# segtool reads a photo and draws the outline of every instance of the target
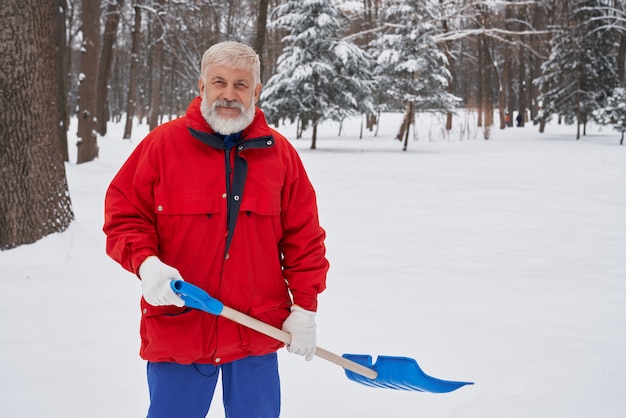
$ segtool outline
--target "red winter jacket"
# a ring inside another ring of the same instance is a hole
[[[200,113],[200,97],[189,105],[186,116],[164,124],[154,130],[138,145],[113,180],[106,194],[104,231],[107,236],[107,253],[127,270],[136,273],[146,257],[156,255],[165,263],[177,268],[185,280],[201,287],[226,305],[280,328],[288,315],[292,302],[308,310],[317,310],[317,294],[324,290],[328,263],[325,258],[324,231],[319,225],[315,193],[296,151],[284,137],[267,125],[263,113],[257,108],[253,122],[241,135],[241,140],[230,150],[224,150],[223,140],[215,135]],[[250,355],[263,355],[277,350],[283,344],[226,319],[192,309],[172,306],[152,307],[142,299],[141,340],[141,357],[152,362],[167,361],[185,364],[230,362]]]

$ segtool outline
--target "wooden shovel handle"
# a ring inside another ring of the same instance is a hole
[[[291,343],[291,335],[286,332],[231,308],[224,306],[220,315],[233,321],[266,335],[271,337],[288,345]],[[317,346],[316,348],[315,355],[321,358],[344,368],[358,374],[374,380],[377,376],[377,372],[371,369]]]

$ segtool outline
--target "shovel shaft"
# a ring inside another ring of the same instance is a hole
[[[286,332],[231,308],[224,306],[220,315],[233,321],[239,324],[271,337],[288,345],[291,343],[291,335]],[[371,379],[376,379],[377,375],[376,371],[317,346],[316,348],[315,355],[323,359],[340,366],[348,370]]]
[[[220,315],[233,321],[273,338],[286,344],[290,344],[291,340],[291,335],[288,333],[238,311],[226,306],[225,305]]]
[[[355,373],[373,380],[377,379],[377,372],[374,370],[369,368],[331,352],[324,349],[318,346],[316,348],[315,355],[323,359],[333,363]]]

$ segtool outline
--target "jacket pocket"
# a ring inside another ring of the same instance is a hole
[[[142,317],[140,331],[142,342],[141,353],[144,358],[151,361],[174,361],[187,364],[203,357],[203,343],[204,333],[202,327],[203,322],[200,311],[186,307],[166,306],[151,306],[142,299]]]
[[[268,194],[263,194],[250,193],[245,194],[240,208],[238,222],[242,227],[238,230],[245,231],[240,237],[249,242],[265,242],[271,245],[277,245],[278,241],[282,235],[282,230],[280,212],[281,212],[280,199],[278,195]],[[276,255],[267,253],[264,259],[269,260]],[[265,247],[262,251],[270,251],[270,247]],[[257,247],[254,251],[260,251]],[[234,237],[237,239],[237,232]]]
[[[280,213],[280,197],[277,195],[249,193],[245,194],[240,207],[240,212],[251,212],[259,215],[270,216],[278,216]]]
[[[218,219],[224,204],[224,199],[220,193],[195,193],[191,192],[171,193],[161,193],[155,192],[154,206],[160,243],[163,249],[173,245],[178,242],[177,237],[184,237],[189,238],[195,231],[201,230],[207,233],[212,233],[210,219]]]
[[[162,306],[155,306],[151,305],[142,299],[141,305],[142,309],[142,317],[151,317],[159,315],[169,316],[173,317],[174,316],[184,315],[192,309],[186,306],[180,307],[172,305]]]
[[[154,210],[157,215],[182,215],[205,214],[212,214],[221,212],[221,209],[224,202],[224,197],[218,193],[196,193],[192,192],[170,193],[161,193],[155,192],[155,205]]]

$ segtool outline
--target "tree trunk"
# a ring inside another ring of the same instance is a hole
[[[56,33],[58,2],[54,0],[4,0],[0,13],[0,124],[0,186],[2,190],[0,201],[0,251],[35,242],[46,235],[66,230],[73,218],[62,152],[59,146],[61,130],[50,127],[58,127],[62,119],[62,101],[59,96]]]
[[[404,115],[402,123],[396,137],[397,140],[402,141],[405,137],[405,133],[408,131],[413,119],[413,108],[412,103],[408,102],[406,106]]]
[[[296,139],[300,139],[302,136],[304,128],[303,125],[302,121],[299,117],[296,122]]]
[[[545,35],[534,35],[530,37],[531,49],[536,52],[531,55],[531,73],[529,83],[530,118],[535,124],[540,110],[538,100],[540,92],[532,82],[542,75],[541,66],[544,59],[536,56],[537,53],[544,57],[549,55],[547,48],[549,44]],[[544,8],[539,4],[533,4],[533,27],[538,31],[542,31],[546,30],[546,14]]]
[[[78,7],[76,3],[65,0],[58,0],[64,5],[63,10],[63,16],[65,27],[64,29],[66,38],[63,58],[64,62],[63,67],[63,79],[65,95],[65,125],[69,130],[70,122],[70,117],[75,116],[77,105],[77,93],[78,83],[75,82],[76,74],[75,63],[80,63],[80,60],[76,57],[80,56],[80,52],[76,52],[72,46],[76,44],[76,40],[79,30],[76,29],[79,25],[80,18],[76,15]]]
[[[580,93],[576,93],[576,103],[578,103],[575,113],[576,113],[576,119],[577,131],[576,140],[580,140],[580,126],[582,122],[581,112],[580,105]],[[578,91],[580,91],[580,79],[578,82]]]
[[[621,32],[620,39],[617,57],[617,67],[618,79],[622,86],[626,86],[626,73],[625,69],[626,57],[626,32]]]
[[[97,132],[98,121],[96,113],[98,66],[100,47],[100,0],[82,0],[82,26],[83,38],[81,64],[81,73],[79,80],[78,141],[77,164],[91,161],[98,157]]]
[[[508,106],[508,96],[511,91],[510,87],[511,71],[512,66],[511,61],[511,35],[505,35],[505,41],[503,45],[504,52],[503,55],[503,66],[500,80],[499,99],[500,129],[504,129],[510,125],[512,120],[512,116],[511,114],[512,108]],[[508,31],[513,30],[510,23],[511,10],[511,6],[507,5],[505,8],[505,27]]]
[[[490,45],[485,36],[481,43],[483,50],[482,56],[484,60],[483,67],[483,100],[482,107],[484,114],[483,136],[485,140],[490,139],[490,131],[494,124],[494,117],[493,74],[493,70],[494,66],[491,57]]]
[[[506,65],[505,63],[500,82],[499,86],[498,107],[499,109],[500,129],[504,129],[507,125],[508,117],[508,112],[506,109],[506,92],[505,86],[508,81],[508,75],[506,69]]]
[[[363,132],[364,122],[363,118],[360,118],[360,128],[359,139],[362,139],[363,137]],[[367,115],[363,115],[363,117],[367,118]]]
[[[132,41],[130,63],[127,105],[126,114],[126,119],[123,139],[130,139],[132,134],[133,120],[135,115],[137,99],[137,82],[139,66],[139,49],[141,41],[141,9],[139,3],[141,2],[136,2],[134,8],[135,15],[134,20],[134,25],[132,31]]]
[[[446,41],[443,46],[447,61],[447,68],[450,73],[450,80],[448,80],[447,92],[451,95],[454,91],[454,82],[456,78],[453,63],[454,57],[451,52],[452,45],[452,41]],[[449,132],[452,128],[453,116],[453,112],[447,112],[446,117],[446,122],[445,129]],[[443,34],[447,34],[449,31],[448,21],[443,18],[442,23]],[[439,0],[440,8],[444,4],[444,0]]]
[[[310,149],[316,149],[317,134],[318,122],[316,116],[313,120],[312,125],[313,123],[312,136],[312,140]]]
[[[261,61],[260,74],[260,80],[263,80],[264,66],[263,54],[264,48],[267,29],[267,18],[268,6],[269,0],[259,0],[258,7],[257,28],[257,32],[255,40],[254,47],[259,56]]]
[[[508,62],[505,62],[504,65],[506,67],[506,71],[508,75],[507,80],[505,87],[506,91],[507,101],[506,105],[508,113],[508,126],[513,127],[514,125],[514,117],[515,119],[514,111],[516,108],[515,99],[514,78],[513,63],[512,65],[513,57],[513,48],[509,46],[509,58]]]
[[[479,35],[477,39],[477,51],[478,71],[477,69],[478,77],[478,81],[476,102],[477,112],[477,127],[482,127],[483,125],[484,110],[483,106],[484,102],[483,98],[484,92],[484,61],[485,61],[483,57],[484,51],[483,45],[484,41],[484,35]]]
[[[164,41],[163,43],[164,29],[161,20],[156,18],[152,20],[155,25],[153,35],[154,42],[151,49],[152,63],[152,68],[150,88],[150,107],[148,121],[150,131],[157,127],[159,123],[161,96],[161,90],[162,78]],[[158,15],[165,15],[164,6],[164,0],[158,0]]]
[[[408,140],[410,129],[411,124],[414,122],[414,109],[412,103],[410,102],[407,107],[405,118],[404,130],[403,147],[403,151],[406,151],[408,147]]]
[[[64,161],[69,161],[69,155],[67,139],[67,131],[69,128],[69,117],[67,113],[67,106],[68,86],[67,79],[69,70],[66,66],[67,62],[67,55],[69,54],[66,36],[66,22],[65,18],[66,6],[66,0],[56,0],[55,7],[55,35],[57,50],[56,59],[59,106],[61,114],[58,126],[59,132],[59,145]]]
[[[102,43],[101,56],[100,56],[97,86],[97,119],[98,121],[97,130],[100,135],[106,135],[107,129],[107,124],[110,115],[107,113],[109,76],[113,59],[112,49],[116,41],[120,16],[121,0],[116,0],[115,2],[111,1],[108,3],[105,15],[105,25]]]
[[[520,123],[516,126],[523,127],[525,123],[525,116],[527,103],[526,78],[526,59],[524,51],[525,47],[523,38],[521,35],[518,47],[518,63],[519,67],[518,78],[518,115],[521,115]],[[527,11],[525,7],[520,7],[518,17],[522,23]],[[520,30],[524,30],[525,26],[520,23]]]
[[[370,132],[373,131],[374,126],[377,125],[378,121],[378,116],[375,114],[366,114],[366,127]]]
[[[406,109],[404,115],[404,119],[402,119],[402,125],[400,126],[400,130],[396,136],[397,140],[402,142],[402,151],[406,151],[406,150],[409,145],[409,133],[411,125],[414,121],[413,112],[413,103],[409,102],[406,106]]]
[[[172,120],[178,116],[177,98],[176,89],[176,81],[177,61],[174,59],[170,59],[170,65],[169,90],[169,95],[168,99],[169,105],[169,119]]]

